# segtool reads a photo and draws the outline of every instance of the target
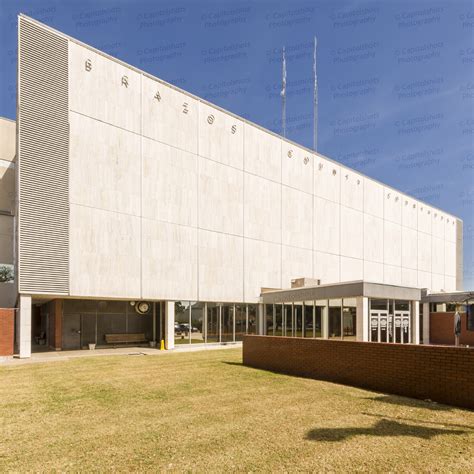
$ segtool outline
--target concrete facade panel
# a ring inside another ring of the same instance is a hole
[[[200,157],[199,158],[199,175],[198,220],[199,228],[242,236],[243,234],[243,172],[225,165]]]
[[[418,265],[417,260],[418,247],[417,242],[418,234],[416,230],[405,227],[401,227],[402,247],[402,266],[407,269],[417,270]]]
[[[341,167],[336,164],[317,155],[315,158],[314,167],[314,192],[315,196],[321,197],[336,203],[340,203],[341,170]]]
[[[301,248],[312,249],[312,220],[313,208],[312,204],[313,197],[306,193],[283,185],[282,190],[282,244]]]
[[[347,207],[360,211],[364,211],[364,178],[359,174],[348,169],[341,169],[342,176],[341,177],[341,204]]]
[[[198,238],[199,254],[199,299],[205,301],[238,302],[243,301],[243,238],[231,235],[203,230],[199,230]]]
[[[273,243],[249,239],[244,239],[244,301],[251,302],[258,302],[262,286],[263,288],[281,288],[281,245]]]
[[[363,213],[359,211],[342,206],[340,207],[341,217],[341,235],[340,252],[341,256],[353,257],[359,259],[363,259],[363,230],[364,226],[363,221]],[[340,278],[344,281],[342,273]]]
[[[194,301],[198,299],[198,264],[197,229],[185,226],[143,219],[142,224],[142,298],[149,299],[190,300]]]
[[[114,125],[136,133],[140,133],[141,127],[140,104],[141,90],[141,75],[125,65],[110,60],[95,52],[69,41],[69,104],[70,110]]]
[[[314,250],[321,252],[330,253],[339,255],[340,249],[340,207],[338,204],[323,198],[314,197],[314,230],[313,234],[314,244]]]
[[[183,93],[150,78],[142,75],[142,132],[144,136],[193,153],[198,153],[198,101]]]
[[[277,182],[281,182],[282,171],[281,164],[281,153],[282,143],[281,139],[269,134],[258,128],[250,124],[244,123],[244,130],[245,137],[244,144],[244,170],[248,172]]]
[[[424,272],[431,272],[432,260],[432,239],[430,235],[418,231],[418,270]]]
[[[70,202],[90,207],[140,216],[140,207],[141,170],[140,163],[140,136],[136,134],[112,125],[75,113],[70,113],[70,143],[69,176]]]
[[[402,197],[401,193],[390,188],[384,187],[384,219],[397,224],[401,224],[401,207]]]
[[[432,239],[432,270],[433,274],[440,274],[444,275],[445,271],[444,262],[445,264],[445,255],[444,257],[445,249],[444,240],[433,236]]]
[[[417,205],[416,201],[408,197],[404,196],[402,198],[402,224],[403,226],[411,229],[416,230],[418,225],[417,222],[418,214]]]
[[[141,280],[140,269],[141,264],[140,245],[140,218],[128,215],[71,204],[70,211],[70,233],[74,236],[70,244],[70,296],[122,297],[127,298],[140,298],[141,294],[140,287]]]
[[[267,241],[277,243],[281,243],[281,238],[282,222],[281,218],[282,188],[280,184],[252,174],[244,173],[244,235],[249,238]]]
[[[305,277],[312,278],[313,276],[313,272],[312,251],[310,250],[291,247],[283,245],[282,248],[282,275],[281,288],[287,288],[291,287],[291,280],[297,278]]]
[[[313,176],[314,156],[303,149],[283,140],[282,143],[281,153],[282,171],[282,184],[298,189],[307,193],[313,193]]]
[[[160,220],[193,227],[197,227],[198,179],[198,161],[196,156],[188,152],[147,138],[142,138],[142,159],[143,163],[142,182],[142,214],[144,218]]]
[[[417,270],[413,269],[406,268],[402,268],[402,277],[401,284],[404,286],[413,287],[417,287],[418,285],[418,275]]]
[[[340,281],[349,281],[362,280],[364,275],[363,260],[355,258],[351,258],[343,256],[340,257]]]
[[[384,264],[384,283],[386,284],[397,285],[401,285],[402,277],[402,271],[401,267],[397,266],[388,265]]]
[[[402,262],[402,229],[401,225],[388,221],[384,221],[384,263],[390,265],[401,266]]]
[[[383,263],[384,253],[384,220],[369,214],[364,214],[364,227],[363,231],[364,241],[364,258],[366,261]]]
[[[336,283],[341,282],[340,275],[340,256],[332,254],[316,251],[313,256],[314,262],[314,277],[321,280],[321,284]]]
[[[383,282],[383,263],[379,263],[368,261],[364,261],[364,269],[363,280],[370,282]]]
[[[364,187],[364,212],[371,215],[376,217],[383,218],[384,216],[384,186],[368,178],[365,178]]]
[[[208,105],[203,103],[199,103],[199,154],[204,157],[239,169],[243,169],[243,155],[244,133],[243,122],[230,115]]]

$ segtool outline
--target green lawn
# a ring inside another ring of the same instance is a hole
[[[469,472],[474,470],[474,412],[312,380],[275,374],[242,366],[240,349],[191,353],[174,353],[158,356],[127,356],[82,358],[69,361],[0,367],[0,472],[49,471],[224,471],[381,471]]]

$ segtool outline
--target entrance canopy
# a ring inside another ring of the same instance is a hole
[[[421,301],[422,290],[417,288],[406,287],[367,282],[361,280],[359,281],[345,282],[333,284],[309,286],[279,290],[262,290],[261,297],[262,302],[266,304],[277,303],[286,303],[313,300],[319,300],[339,298],[362,297],[417,301]]]

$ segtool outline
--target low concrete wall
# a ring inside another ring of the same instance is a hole
[[[0,357],[9,356],[13,355],[14,351],[14,319],[15,309],[0,309]]]
[[[430,399],[437,402],[468,408],[474,408],[474,348],[457,348],[453,347],[376,343],[264,336],[245,336],[243,343],[243,364],[249,366],[289,374],[325,380],[398,395],[422,399]]]

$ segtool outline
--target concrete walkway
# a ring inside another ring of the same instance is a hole
[[[35,363],[62,361],[66,361],[76,358],[106,356],[140,356],[149,355],[156,356],[168,354],[173,354],[185,352],[193,352],[211,350],[221,350],[237,348],[242,348],[242,343],[240,342],[225,344],[214,344],[178,345],[172,350],[168,350],[160,351],[159,349],[147,347],[130,347],[102,348],[91,350],[50,351],[32,353],[31,358],[21,359],[15,356],[0,358],[0,367],[5,366],[14,366]]]

